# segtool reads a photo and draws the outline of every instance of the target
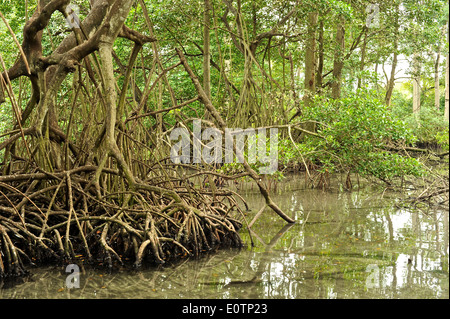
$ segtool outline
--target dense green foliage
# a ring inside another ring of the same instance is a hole
[[[392,115],[384,104],[376,98],[374,93],[366,91],[358,91],[355,95],[338,100],[327,100],[321,99],[315,103],[315,108],[308,110],[304,117],[320,122],[317,132],[324,138],[311,137],[307,139],[306,146],[316,151],[312,154],[312,160],[321,163],[325,169],[331,172],[339,171],[359,173],[363,175],[372,175],[384,180],[388,180],[395,176],[416,175],[420,174],[420,164],[417,160],[388,152],[388,146],[394,146],[398,148],[402,146],[414,143],[416,138],[401,119]]]
[[[404,121],[413,134],[418,138],[418,142],[429,145],[434,148],[439,148],[445,151],[449,149],[449,127],[448,122],[442,116],[444,103],[444,98],[441,99],[441,107],[438,111],[433,104],[433,101],[425,96],[426,101],[418,114],[414,114],[411,110],[411,106],[412,102],[410,98],[405,97],[402,92],[396,92],[393,103],[392,114],[404,120]]]
[[[290,137],[286,129],[280,129],[279,160],[282,166],[294,163],[319,165],[322,171],[343,171],[375,176],[385,180],[407,174],[421,174],[420,164],[417,160],[392,151],[403,146],[433,145],[444,151],[448,149],[448,121],[444,120],[444,88],[445,53],[448,49],[445,33],[448,20],[448,5],[441,0],[413,1],[378,1],[377,25],[367,25],[369,1],[302,1],[291,17],[280,23],[295,7],[296,1],[264,0],[239,1],[211,1],[212,9],[210,14],[211,78],[211,95],[213,104],[222,114],[230,127],[260,127],[270,125],[298,125],[310,121],[316,122],[316,133],[322,137],[303,135],[301,139],[294,129]],[[164,67],[172,65],[175,58],[174,47],[182,49],[199,78],[203,78],[204,17],[205,1],[168,1],[144,1]],[[420,112],[413,115],[411,94],[412,90],[412,79],[398,78],[403,84],[394,87],[390,106],[384,102],[390,76],[384,68],[393,64],[393,54],[400,55],[405,63],[396,67],[403,69],[406,78],[414,74],[408,63],[418,51],[423,68],[421,76],[423,86]],[[304,85],[304,66],[308,63],[305,51],[308,46],[308,14],[318,12],[317,23],[312,26],[315,36],[316,56],[315,69],[317,79],[315,97],[307,106],[302,97],[308,93]],[[23,40],[22,29],[35,8],[35,2],[27,2],[28,9],[23,2],[1,0],[0,10],[6,17],[19,42]],[[50,54],[71,31],[60,13],[56,12],[44,32],[42,43],[44,56]],[[196,96],[195,89],[181,67],[167,72],[167,78],[176,97],[180,103]],[[344,22],[345,36],[342,58],[343,62],[340,99],[331,99],[337,50],[336,33],[340,21]],[[133,73],[133,82],[141,92],[145,90],[146,77],[154,62],[152,45],[145,45],[135,66],[145,71]],[[126,65],[133,46],[127,39],[118,38],[114,45],[117,84],[120,88],[123,83],[120,68]],[[0,51],[6,66],[11,66],[17,58],[17,48],[4,23],[0,23]],[[130,28],[149,35],[149,27],[139,1],[135,1],[125,23]],[[144,110],[172,107],[167,88],[160,87],[150,97]],[[23,110],[30,96],[31,83],[22,78],[12,84],[20,106]],[[438,50],[441,56],[439,64],[441,104],[438,111],[434,106],[434,76],[435,54]],[[0,111],[1,132],[11,129],[14,123],[10,102],[7,97]],[[197,101],[180,110],[189,118],[206,116],[203,104]],[[70,92],[73,80],[69,77],[62,85],[58,100],[59,105],[72,104]],[[164,113],[165,130],[172,127],[179,121],[177,110]],[[88,1],[78,0],[70,2],[78,7],[81,21],[90,13]],[[156,128],[156,118],[150,117],[144,121],[149,128]],[[63,120],[69,115],[62,109],[60,115]],[[60,123],[63,130],[68,122],[64,120]],[[253,57],[245,50],[252,50]]]

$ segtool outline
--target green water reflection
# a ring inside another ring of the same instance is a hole
[[[32,269],[32,276],[13,286],[0,288],[0,298],[390,298],[448,298],[449,278],[448,253],[448,211],[432,211],[425,214],[399,208],[395,205],[400,194],[363,186],[359,191],[341,192],[337,183],[335,189],[327,192],[306,188],[302,176],[293,176],[278,186],[272,197],[282,209],[297,220],[296,224],[288,225],[268,209],[256,220],[251,231],[244,229],[241,234],[248,247],[240,250],[223,250],[196,260],[185,260],[173,266],[136,272],[125,271],[110,273],[81,267],[80,288],[67,289],[65,267],[55,267]],[[245,218],[250,222],[265,202],[256,191],[240,185],[239,190],[252,209]]]

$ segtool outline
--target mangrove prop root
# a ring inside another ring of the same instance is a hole
[[[133,191],[112,193],[99,198],[96,186],[88,180],[95,177],[96,169],[90,166],[88,170],[72,170],[48,174],[41,172],[0,176],[0,190],[2,195],[0,199],[0,278],[26,274],[26,265],[53,262],[89,262],[112,267],[125,265],[140,267],[143,263],[152,264],[161,264],[171,260],[188,256],[197,256],[214,248],[223,247],[242,247],[242,242],[237,232],[241,226],[239,208],[231,192],[219,193],[212,197],[210,190],[195,186],[186,182],[180,192],[148,184],[139,184]],[[105,170],[101,174],[104,179],[117,178],[117,171]],[[191,191],[185,187],[191,187],[202,196],[190,197]],[[32,186],[23,181],[40,181]],[[102,188],[100,193],[106,193]]]

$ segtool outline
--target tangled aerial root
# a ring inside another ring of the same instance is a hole
[[[98,171],[96,166],[86,166],[67,171],[50,173],[39,170],[34,173],[6,175],[0,176],[0,277],[23,275],[26,271],[26,264],[35,264],[51,262],[71,262],[81,257],[85,260],[110,266],[131,264],[139,268],[144,262],[161,264],[169,260],[187,256],[197,256],[206,251],[220,247],[241,247],[242,243],[238,231],[242,225],[240,221],[232,217],[240,209],[231,191],[217,190],[215,192],[193,185],[192,181],[163,178],[139,182],[134,190],[112,193],[108,193],[100,184],[108,185],[123,181],[117,171],[103,168],[99,184],[95,185],[90,178]]]

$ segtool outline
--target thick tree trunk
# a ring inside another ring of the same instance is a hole
[[[416,53],[415,52],[413,59],[413,109],[413,113],[417,115],[420,111],[420,80],[420,74],[421,68],[418,54]]]
[[[434,103],[435,107],[438,112],[440,108],[440,91],[439,82],[440,78],[439,76],[440,56],[440,48],[439,48],[437,53],[434,70],[435,74],[435,86],[434,84],[435,89],[434,92],[435,90],[434,98],[435,96]]]
[[[344,17],[340,16],[337,28],[335,40],[335,49],[333,71],[332,94],[333,99],[339,99],[341,95],[341,84],[343,64],[343,57],[345,46],[345,22]]]
[[[107,18],[109,26],[108,32],[100,38],[99,55],[102,63],[101,67],[103,78],[103,82],[106,100],[106,105],[105,124],[106,132],[105,137],[108,154],[113,156],[116,159],[121,170],[124,174],[130,186],[134,187],[135,181],[132,173],[117,145],[115,132],[115,128],[117,117],[117,96],[112,55],[114,41],[117,37],[130,10],[133,0],[117,0],[110,9]]]
[[[392,95],[395,84],[395,74],[398,62],[398,48],[399,26],[400,28],[399,21],[399,14],[398,7],[396,8],[397,10],[395,15],[394,26],[395,28],[394,35],[393,58],[391,72],[389,80],[387,84],[387,86],[385,98],[385,104],[390,107]]]
[[[324,62],[324,25],[323,21],[320,21],[319,26],[318,47],[318,64],[316,74],[316,89],[320,94],[320,91],[322,87],[322,83],[323,79],[322,77]]]
[[[398,62],[398,58],[397,47],[398,42],[396,38],[395,43],[395,45],[393,57],[391,72],[389,81],[387,85],[385,100],[386,105],[388,106],[391,104],[391,100],[393,91],[395,84],[395,74]]]
[[[363,77],[362,72],[363,74],[365,63],[366,50],[367,42],[367,28],[364,33],[364,36],[363,45],[361,49],[361,53],[360,68],[360,73],[358,77],[358,81],[357,86],[359,88],[361,88],[363,83]]]
[[[304,103],[305,107],[309,107],[311,100],[315,93],[316,87],[315,81],[316,81],[315,73],[316,69],[316,38],[315,40],[316,35],[315,31],[317,23],[318,13],[316,12],[310,12],[308,16],[308,26],[307,43],[305,55],[305,67],[304,90],[305,88]]]

